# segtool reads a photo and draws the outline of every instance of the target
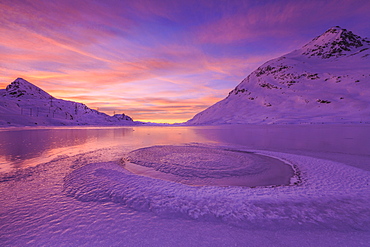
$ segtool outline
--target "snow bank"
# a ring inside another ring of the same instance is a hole
[[[259,154],[268,155],[285,160],[298,166],[301,172],[302,183],[288,186],[247,188],[243,187],[218,187],[212,186],[196,187],[132,174],[116,163],[110,162],[89,164],[74,171],[65,177],[64,190],[66,194],[82,201],[111,201],[122,204],[141,211],[150,211],[158,215],[166,217],[181,217],[193,219],[219,221],[247,228],[253,228],[274,229],[284,227],[288,229],[304,228],[308,229],[327,228],[344,230],[349,228],[353,229],[370,230],[369,204],[370,200],[369,191],[370,173],[359,169],[335,162],[302,156],[280,153],[260,151]]]

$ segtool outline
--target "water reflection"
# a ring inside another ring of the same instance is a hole
[[[194,128],[195,133],[208,139],[222,143],[227,143],[253,149],[267,150],[290,153],[332,160],[370,171],[370,125],[259,125],[232,125],[228,126],[219,126]]]
[[[0,171],[7,170],[11,168],[22,168],[35,165],[40,162],[49,160],[58,155],[68,152],[70,154],[80,151],[87,151],[92,148],[98,148],[100,143],[107,146],[107,142],[115,142],[115,140],[124,138],[133,132],[132,128],[108,129],[102,131],[101,129],[92,129],[88,128],[84,129],[68,128],[53,128],[51,129],[21,129],[6,131],[0,131],[0,159],[2,166]]]
[[[94,128],[90,127],[84,128],[79,127],[57,128],[34,128],[32,129],[20,128],[13,130],[4,130],[0,131],[0,172],[7,172],[13,169],[29,167],[34,166],[40,163],[49,161],[59,155],[65,154],[71,155],[112,146],[123,145],[135,148],[161,144],[173,144],[195,142],[208,142],[205,138],[196,134],[191,128],[181,127],[142,127],[110,127]]]
[[[234,144],[257,149],[277,151],[290,151],[327,152],[366,155],[370,155],[370,126],[366,125],[262,125],[231,125],[229,126],[218,126],[199,128],[194,129],[195,133],[204,137],[218,142]]]
[[[107,147],[122,145],[134,149],[156,145],[182,144],[195,142],[202,143],[214,143],[240,145],[247,148],[277,151],[309,155],[320,158],[326,158],[360,167],[366,170],[370,168],[363,168],[364,164],[369,164],[370,144],[370,126],[366,125],[306,125],[302,126],[292,125],[266,125],[262,126],[252,125],[229,125],[225,126],[195,126],[189,127],[183,126],[173,127],[144,126],[130,127],[106,127],[102,128],[94,127],[38,128],[27,128],[5,129],[0,130],[0,172],[9,171],[13,169],[35,166],[40,163],[49,161],[59,155],[65,154],[72,155]],[[356,160],[348,155],[357,155]]]

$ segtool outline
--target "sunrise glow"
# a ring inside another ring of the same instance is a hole
[[[340,25],[366,37],[370,37],[369,16],[370,2],[366,0],[352,1],[348,0],[330,1],[139,1],[97,1],[2,0],[0,4],[0,88],[4,88],[16,78],[22,77],[48,92],[55,97],[84,103],[90,107],[111,115],[115,113],[124,113],[139,121],[175,123],[186,121],[199,112],[227,96],[228,92],[252,71],[266,61],[298,48],[314,37],[332,26]]]

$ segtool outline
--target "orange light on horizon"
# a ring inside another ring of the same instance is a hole
[[[109,114],[123,112],[137,120],[144,121],[173,123],[186,121],[196,114],[222,99],[250,73],[265,62],[297,48],[314,35],[334,25],[343,25],[352,30],[362,31],[364,37],[370,36],[368,17],[369,1],[300,1],[210,1],[119,1],[91,1],[87,4],[79,1],[56,1],[40,0],[34,1],[10,0],[0,2],[0,87],[4,88],[15,79],[20,77],[25,79],[57,98],[76,101]]]

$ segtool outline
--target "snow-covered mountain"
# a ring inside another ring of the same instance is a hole
[[[18,78],[4,89],[0,90],[0,126],[33,126],[38,125],[47,126],[51,125],[55,126],[66,125],[133,125],[134,123],[131,117],[124,114],[117,114],[113,116],[91,109],[84,104],[55,98],[38,87],[21,78]]]
[[[301,48],[278,58],[270,60],[254,71],[246,78],[222,100],[194,116],[187,124],[216,124],[239,123],[357,123],[370,122],[370,41],[337,26],[328,30],[323,34],[317,37]]]

